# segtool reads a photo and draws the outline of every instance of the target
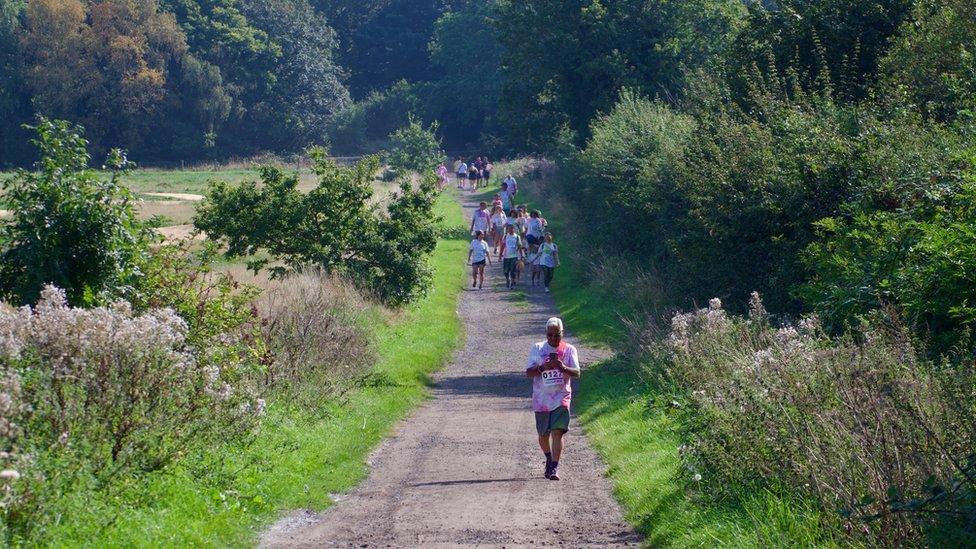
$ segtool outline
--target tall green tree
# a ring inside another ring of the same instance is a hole
[[[896,96],[904,95],[909,102],[917,106],[926,115],[941,120],[951,120],[960,115],[976,116],[976,20],[973,3],[966,0],[925,0],[918,3],[911,19],[904,24],[881,65],[884,76],[883,86]]]
[[[0,168],[24,162],[29,153],[27,133],[21,129],[21,125],[30,120],[31,113],[30,98],[23,80],[22,66],[18,50],[18,35],[21,29],[21,18],[26,4],[25,0],[0,0]]]
[[[317,266],[329,271],[347,274],[362,287],[374,292],[387,303],[398,305],[412,301],[426,292],[431,276],[428,259],[436,244],[433,207],[436,197],[432,174],[425,178],[418,190],[405,183],[391,199],[385,211],[377,212],[370,205],[373,177],[379,167],[377,157],[368,157],[353,167],[342,167],[327,159],[322,149],[313,151],[315,172],[319,178],[318,186],[307,193],[298,191],[298,174],[288,175],[276,168],[263,168],[261,185],[251,182],[233,187],[221,182],[212,187],[194,219],[195,225],[210,237],[227,245],[227,255],[231,257],[252,257],[249,265],[256,270],[264,267],[269,261],[252,258],[259,251],[265,251],[276,261],[282,262],[286,267],[275,267],[273,273],[278,275],[308,266]]]
[[[863,98],[877,79],[880,61],[901,25],[911,13],[914,0],[779,0],[769,3],[754,2],[750,4],[747,22],[725,59],[733,89],[740,97],[746,97],[756,75],[772,80],[791,72],[797,81],[808,90],[829,91],[837,99],[854,100]]]
[[[35,108],[42,114],[81,122],[87,128],[95,154],[104,154],[112,143],[123,143],[141,158],[165,157],[200,149],[207,131],[228,115],[229,107],[218,73],[191,55],[182,32],[172,15],[159,11],[156,0],[103,0],[86,4],[76,0],[35,0],[28,4],[19,49],[24,67],[24,78]]]
[[[270,111],[265,115],[272,123],[259,129],[263,136],[265,146],[280,150],[295,150],[311,145],[322,144],[326,141],[328,127],[335,114],[348,106],[350,100],[348,91],[342,82],[343,74],[333,57],[338,45],[335,33],[324,16],[313,9],[307,0],[242,0],[241,9],[251,23],[267,33],[281,49],[282,54],[275,71],[276,81],[268,100]]]
[[[462,6],[443,14],[436,22],[429,46],[431,70],[426,83],[420,91],[424,98],[426,118],[446,122],[441,127],[445,142],[455,149],[478,146],[480,150],[492,149],[501,138],[502,131],[498,123],[499,102],[501,97],[503,48],[499,36],[498,2],[494,0],[466,1]]]
[[[622,0],[614,2],[595,0],[503,0],[500,4],[499,22],[502,42],[507,50],[504,58],[505,78],[502,101],[506,125],[525,148],[547,149],[555,139],[559,128],[566,126],[584,141],[590,121],[600,112],[608,112],[615,102],[621,88],[628,87],[644,95],[670,97],[680,94],[684,66],[698,67],[726,49],[742,15],[743,7],[739,0],[690,0],[679,2],[664,0]]]

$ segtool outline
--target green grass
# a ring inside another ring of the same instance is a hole
[[[741,494],[734,503],[718,505],[690,485],[678,454],[677,420],[664,408],[649,405],[659,394],[639,373],[639,367],[619,358],[588,367],[579,384],[573,404],[589,439],[607,465],[615,496],[624,508],[627,520],[645,537],[647,546],[689,547],[714,546],[739,547],[836,546],[822,527],[817,513],[801,502],[792,501],[766,492]],[[615,346],[626,340],[624,320],[637,309],[606,288],[590,280],[584,264],[585,236],[573,230],[564,212],[554,211],[539,192],[539,183],[522,177],[519,181],[519,201],[541,210],[561,251],[561,266],[556,272],[552,290],[558,308],[568,329],[591,345]]]
[[[292,409],[287,401],[271,401],[267,421],[257,441],[245,451],[230,449],[222,454],[223,465],[212,470],[237,472],[230,478],[199,477],[182,468],[150,476],[129,494],[100,500],[67,496],[62,501],[65,520],[47,534],[53,545],[68,546],[82,545],[103,547],[236,546],[252,544],[261,530],[286,510],[301,508],[324,509],[332,503],[332,494],[349,490],[366,475],[365,458],[395,424],[428,397],[428,376],[446,363],[462,340],[462,325],[455,311],[463,277],[463,253],[468,243],[463,240],[440,240],[431,260],[436,276],[429,296],[386,321],[388,315],[376,314],[375,342],[378,355],[376,382],[353,392],[345,405],[326,403],[316,416]],[[462,221],[461,209],[448,193],[439,198],[436,209],[449,225]],[[207,469],[206,463],[193,463],[193,467]]]

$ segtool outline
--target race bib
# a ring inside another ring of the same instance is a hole
[[[565,385],[565,378],[563,372],[559,370],[549,370],[542,372],[543,386],[561,386]]]

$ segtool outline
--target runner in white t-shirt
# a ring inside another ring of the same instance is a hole
[[[538,247],[539,263],[544,276],[545,291],[549,292],[550,287],[554,274],[555,268],[559,266],[560,262],[558,252],[558,246],[554,243],[552,234],[546,232],[543,243]]]
[[[509,224],[506,228],[506,233],[502,240],[501,248],[499,255],[503,257],[503,269],[506,280],[506,288],[514,288],[517,281],[517,263],[520,257],[524,257],[525,250],[521,237],[515,231],[515,225]]]
[[[490,266],[491,262],[488,243],[484,240],[484,231],[476,231],[475,238],[471,243],[469,247],[468,262],[472,267],[472,275],[473,279],[472,284],[473,288],[477,286],[480,290],[483,286],[486,261]]]
[[[498,248],[500,247],[501,241],[505,233],[505,227],[508,222],[507,217],[501,207],[502,206],[495,206],[491,218],[491,239],[495,254],[498,253]]]

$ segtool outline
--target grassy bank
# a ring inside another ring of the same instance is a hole
[[[332,494],[348,490],[366,475],[365,457],[395,425],[428,396],[426,384],[429,375],[444,365],[462,339],[462,325],[454,311],[465,264],[460,260],[467,242],[458,240],[440,240],[432,259],[436,279],[427,298],[394,315],[375,314],[377,325],[373,335],[379,359],[370,383],[347,394],[344,403],[326,402],[317,410],[297,409],[289,402],[277,399],[269,402],[267,419],[257,440],[247,448],[229,448],[215,456],[186,457],[183,465],[148,477],[138,484],[96,502],[88,498],[65,496],[60,511],[64,518],[48,536],[51,544],[65,546],[136,547],[220,545],[245,545],[253,543],[260,530],[285,511],[297,508],[323,509],[333,503]],[[443,195],[436,206],[448,227],[461,224],[461,210],[451,195]]]
[[[786,500],[769,493],[743,493],[734,501],[717,505],[686,480],[678,452],[681,443],[677,433],[680,426],[666,399],[641,374],[641,366],[619,359],[614,359],[590,367],[582,376],[574,404],[590,440],[605,461],[618,500],[623,506],[627,520],[646,537],[647,545],[679,547],[719,546],[749,547],[772,546],[832,546],[837,545],[822,531],[817,514],[801,503]],[[574,229],[581,226],[572,222],[572,208],[555,193],[547,190],[543,181],[520,180],[520,201],[542,210],[561,249],[562,266],[557,271],[552,291],[558,307],[569,329],[591,345],[619,346],[626,332],[623,319],[637,311],[633,305],[625,301],[592,272],[587,264],[585,235]]]

